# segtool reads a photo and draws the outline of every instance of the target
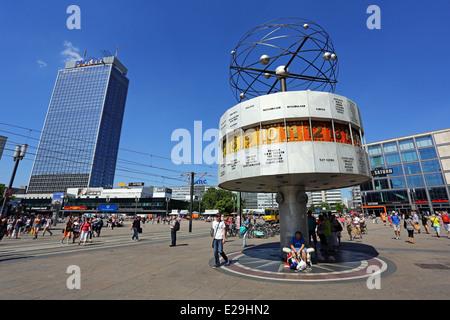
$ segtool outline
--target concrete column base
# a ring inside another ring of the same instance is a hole
[[[282,247],[290,247],[290,242],[296,231],[300,231],[308,246],[309,242],[307,218],[307,210],[306,206],[308,199],[304,187],[298,186],[284,186],[278,188],[278,191],[276,199],[279,205],[280,219],[280,238],[281,260],[286,260],[287,254],[282,251]]]

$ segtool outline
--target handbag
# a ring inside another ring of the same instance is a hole
[[[141,227],[138,229],[138,233],[142,233],[142,228]]]
[[[419,223],[415,224],[414,225],[414,229],[418,231],[422,230],[421,229],[421,227]]]

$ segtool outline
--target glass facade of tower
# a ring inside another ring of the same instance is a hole
[[[129,81],[122,69],[117,68],[113,63],[102,63],[93,65],[84,65],[60,70],[57,77],[40,140],[29,184],[28,193],[52,193],[76,187],[97,187],[112,188],[114,176],[124,111]],[[116,58],[108,60],[115,62]]]
[[[364,205],[369,207],[368,211],[379,213],[383,210],[376,206],[384,206],[389,210],[394,210],[406,213],[411,210],[417,210],[424,213],[450,209],[450,129],[446,129],[417,135],[366,144],[369,155],[373,179],[361,186],[361,194]]]

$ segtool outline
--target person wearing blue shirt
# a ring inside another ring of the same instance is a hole
[[[307,253],[306,244],[301,232],[297,231],[291,241],[291,253],[297,260],[301,258],[305,263],[306,261]]]
[[[391,218],[392,223],[394,230],[395,235],[395,239],[401,240],[400,229],[401,231],[400,224],[400,218],[398,215],[398,213],[394,212]]]

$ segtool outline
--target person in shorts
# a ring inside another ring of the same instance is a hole
[[[65,238],[66,240],[68,245],[69,243],[69,242],[73,228],[73,226],[71,218],[69,218],[64,228],[63,232],[63,236],[60,242],[62,245]]]
[[[431,222],[433,227],[435,230],[437,237],[440,237],[440,217],[434,214],[433,214],[431,218],[430,219]]]
[[[305,240],[303,239],[302,234],[300,231],[296,231],[295,235],[291,240],[291,255],[296,258],[297,262],[301,258],[306,264],[307,260],[307,252]]]
[[[426,230],[427,234],[431,234],[430,233],[428,226],[428,219],[426,215],[422,213],[421,215],[422,225],[423,225],[425,230]]]
[[[354,215],[352,221],[354,229],[354,238],[355,240],[358,233],[360,237],[359,239],[362,239],[362,235],[361,231],[360,222],[361,221],[359,217],[355,214]]]
[[[353,227],[352,220],[350,216],[346,217],[345,224],[346,222],[346,228],[349,235],[349,240],[352,241],[353,239],[352,235],[353,231]]]
[[[401,240],[401,237],[400,218],[397,212],[394,212],[391,218],[392,225],[394,229],[395,239],[400,240]]]

